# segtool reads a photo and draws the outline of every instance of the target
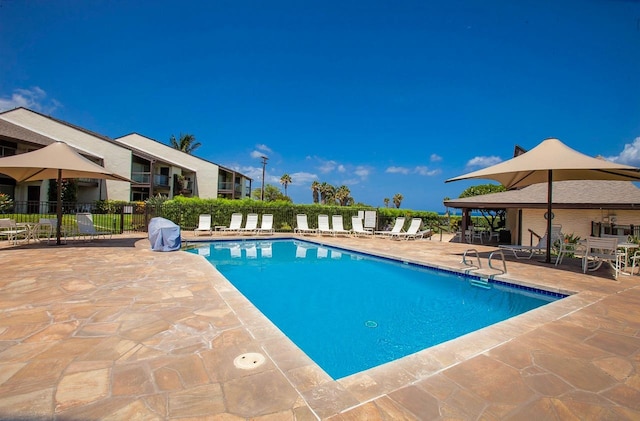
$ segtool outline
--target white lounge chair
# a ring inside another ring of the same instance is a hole
[[[343,220],[343,216],[341,215],[332,215],[332,230],[331,230],[334,236],[337,235],[344,235],[346,236],[351,234],[352,233],[348,230],[344,230]]]
[[[545,254],[547,245],[547,233],[544,234],[536,245],[529,246],[517,245],[499,245],[499,248],[503,250],[511,251],[517,259],[530,259],[537,254]],[[551,242],[552,249],[558,250],[558,246],[564,241],[564,236],[561,231],[562,225],[552,225]]]
[[[403,229],[405,221],[405,217],[397,217],[395,221],[395,223],[391,231],[375,231],[374,234],[377,235],[387,237],[391,235],[403,232]]]
[[[94,225],[92,213],[76,213],[77,231],[77,236],[91,239],[98,238],[101,236],[106,239],[107,235],[111,238],[113,232],[106,230],[96,230]]]
[[[199,231],[200,232],[208,232],[209,235],[212,235],[211,222],[211,215],[209,214],[203,214],[199,215],[199,220],[198,227],[194,229],[194,236],[198,236]]]
[[[259,227],[256,232],[258,234],[272,234],[274,233],[273,224],[273,215],[271,214],[263,214],[262,217],[260,229]]]
[[[334,233],[331,229],[329,223],[329,219],[328,215],[324,214],[319,214],[318,217],[318,227],[317,232],[321,235],[325,234],[334,235]]]
[[[358,216],[352,216],[352,230],[353,235],[358,236],[368,236],[372,236],[373,232],[372,230],[365,230],[363,226],[363,222],[361,218]]]
[[[297,226],[294,230],[294,233],[302,234],[303,235],[310,234],[314,234],[318,233],[316,229],[310,229],[308,225],[307,215],[305,214],[297,214],[296,217]]]
[[[228,232],[236,233],[239,232],[242,226],[243,214],[241,213],[234,213],[231,215],[231,219],[229,227],[223,228],[222,227],[221,231]]]
[[[614,270],[616,280],[623,265],[621,261],[622,253],[618,251],[618,237],[587,237],[586,242],[586,248],[582,260],[582,267],[584,273],[597,270],[604,262],[608,262]]]
[[[372,211],[366,210],[368,211],[364,211],[364,219],[363,224],[364,228],[373,232],[375,229],[377,225],[377,213],[376,211]]]
[[[257,231],[258,219],[258,214],[256,213],[249,213],[246,220],[245,227],[239,229],[238,231],[241,233],[252,233]]]
[[[402,232],[391,234],[389,238],[396,239],[406,239],[404,240],[412,239],[423,238],[425,234],[430,233],[432,230],[420,230],[422,223],[422,218],[412,218],[410,225],[406,232]]]

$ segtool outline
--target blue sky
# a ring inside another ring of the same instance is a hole
[[[21,105],[114,138],[133,132],[167,143],[171,134],[192,133],[203,145],[195,155],[248,174],[259,188],[262,168],[259,155],[268,155],[266,182],[280,186],[279,177],[288,172],[294,181],[287,190],[295,203],[311,203],[311,181],[349,186],[355,201],[383,207],[383,198],[403,194],[402,208],[443,211],[443,197],[456,198],[466,187],[486,181],[474,180],[444,184],[443,180],[511,158],[516,143],[529,150],[548,137],[556,137],[580,152],[640,166],[640,2],[634,1],[377,1],[148,1],[0,0],[0,111]]]

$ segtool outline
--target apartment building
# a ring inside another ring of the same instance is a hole
[[[135,133],[114,139],[22,107],[0,113],[0,156],[7,156],[32,151],[57,141],[64,141],[85,157],[113,172],[131,179],[132,183],[108,180],[78,179],[78,203],[89,203],[98,200],[142,201],[159,194],[170,198],[179,195],[206,198],[219,198],[240,199],[250,196],[252,179],[245,175],[207,160],[179,151],[157,141]],[[15,180],[0,174],[0,192],[8,194],[17,202],[39,203],[48,201],[48,183],[39,181],[16,184]]]

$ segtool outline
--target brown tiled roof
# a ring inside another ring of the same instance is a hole
[[[552,198],[554,208],[575,209],[640,209],[640,189],[631,182],[625,181],[575,180],[571,181],[558,181],[553,183]],[[503,192],[458,199],[452,199],[444,202],[446,206],[456,208],[492,209],[509,208],[547,208],[547,183],[540,183],[519,189]]]

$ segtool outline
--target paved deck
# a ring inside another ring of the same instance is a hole
[[[585,275],[571,258],[559,268],[536,261],[509,261],[507,280],[570,293],[574,295],[498,324],[370,370],[334,381],[313,363],[200,256],[184,252],[162,253],[150,251],[147,239],[139,236],[123,236],[112,239],[53,246],[34,244],[9,247],[4,240],[0,252],[0,419],[116,420],[175,419],[335,420],[556,419],[640,419],[640,276],[623,276],[616,282],[607,268]],[[404,241],[358,238],[310,237],[324,243],[456,269],[468,245],[428,240]],[[240,355],[263,355],[266,362],[239,369],[234,362]],[[473,245],[484,257],[496,247]]]

